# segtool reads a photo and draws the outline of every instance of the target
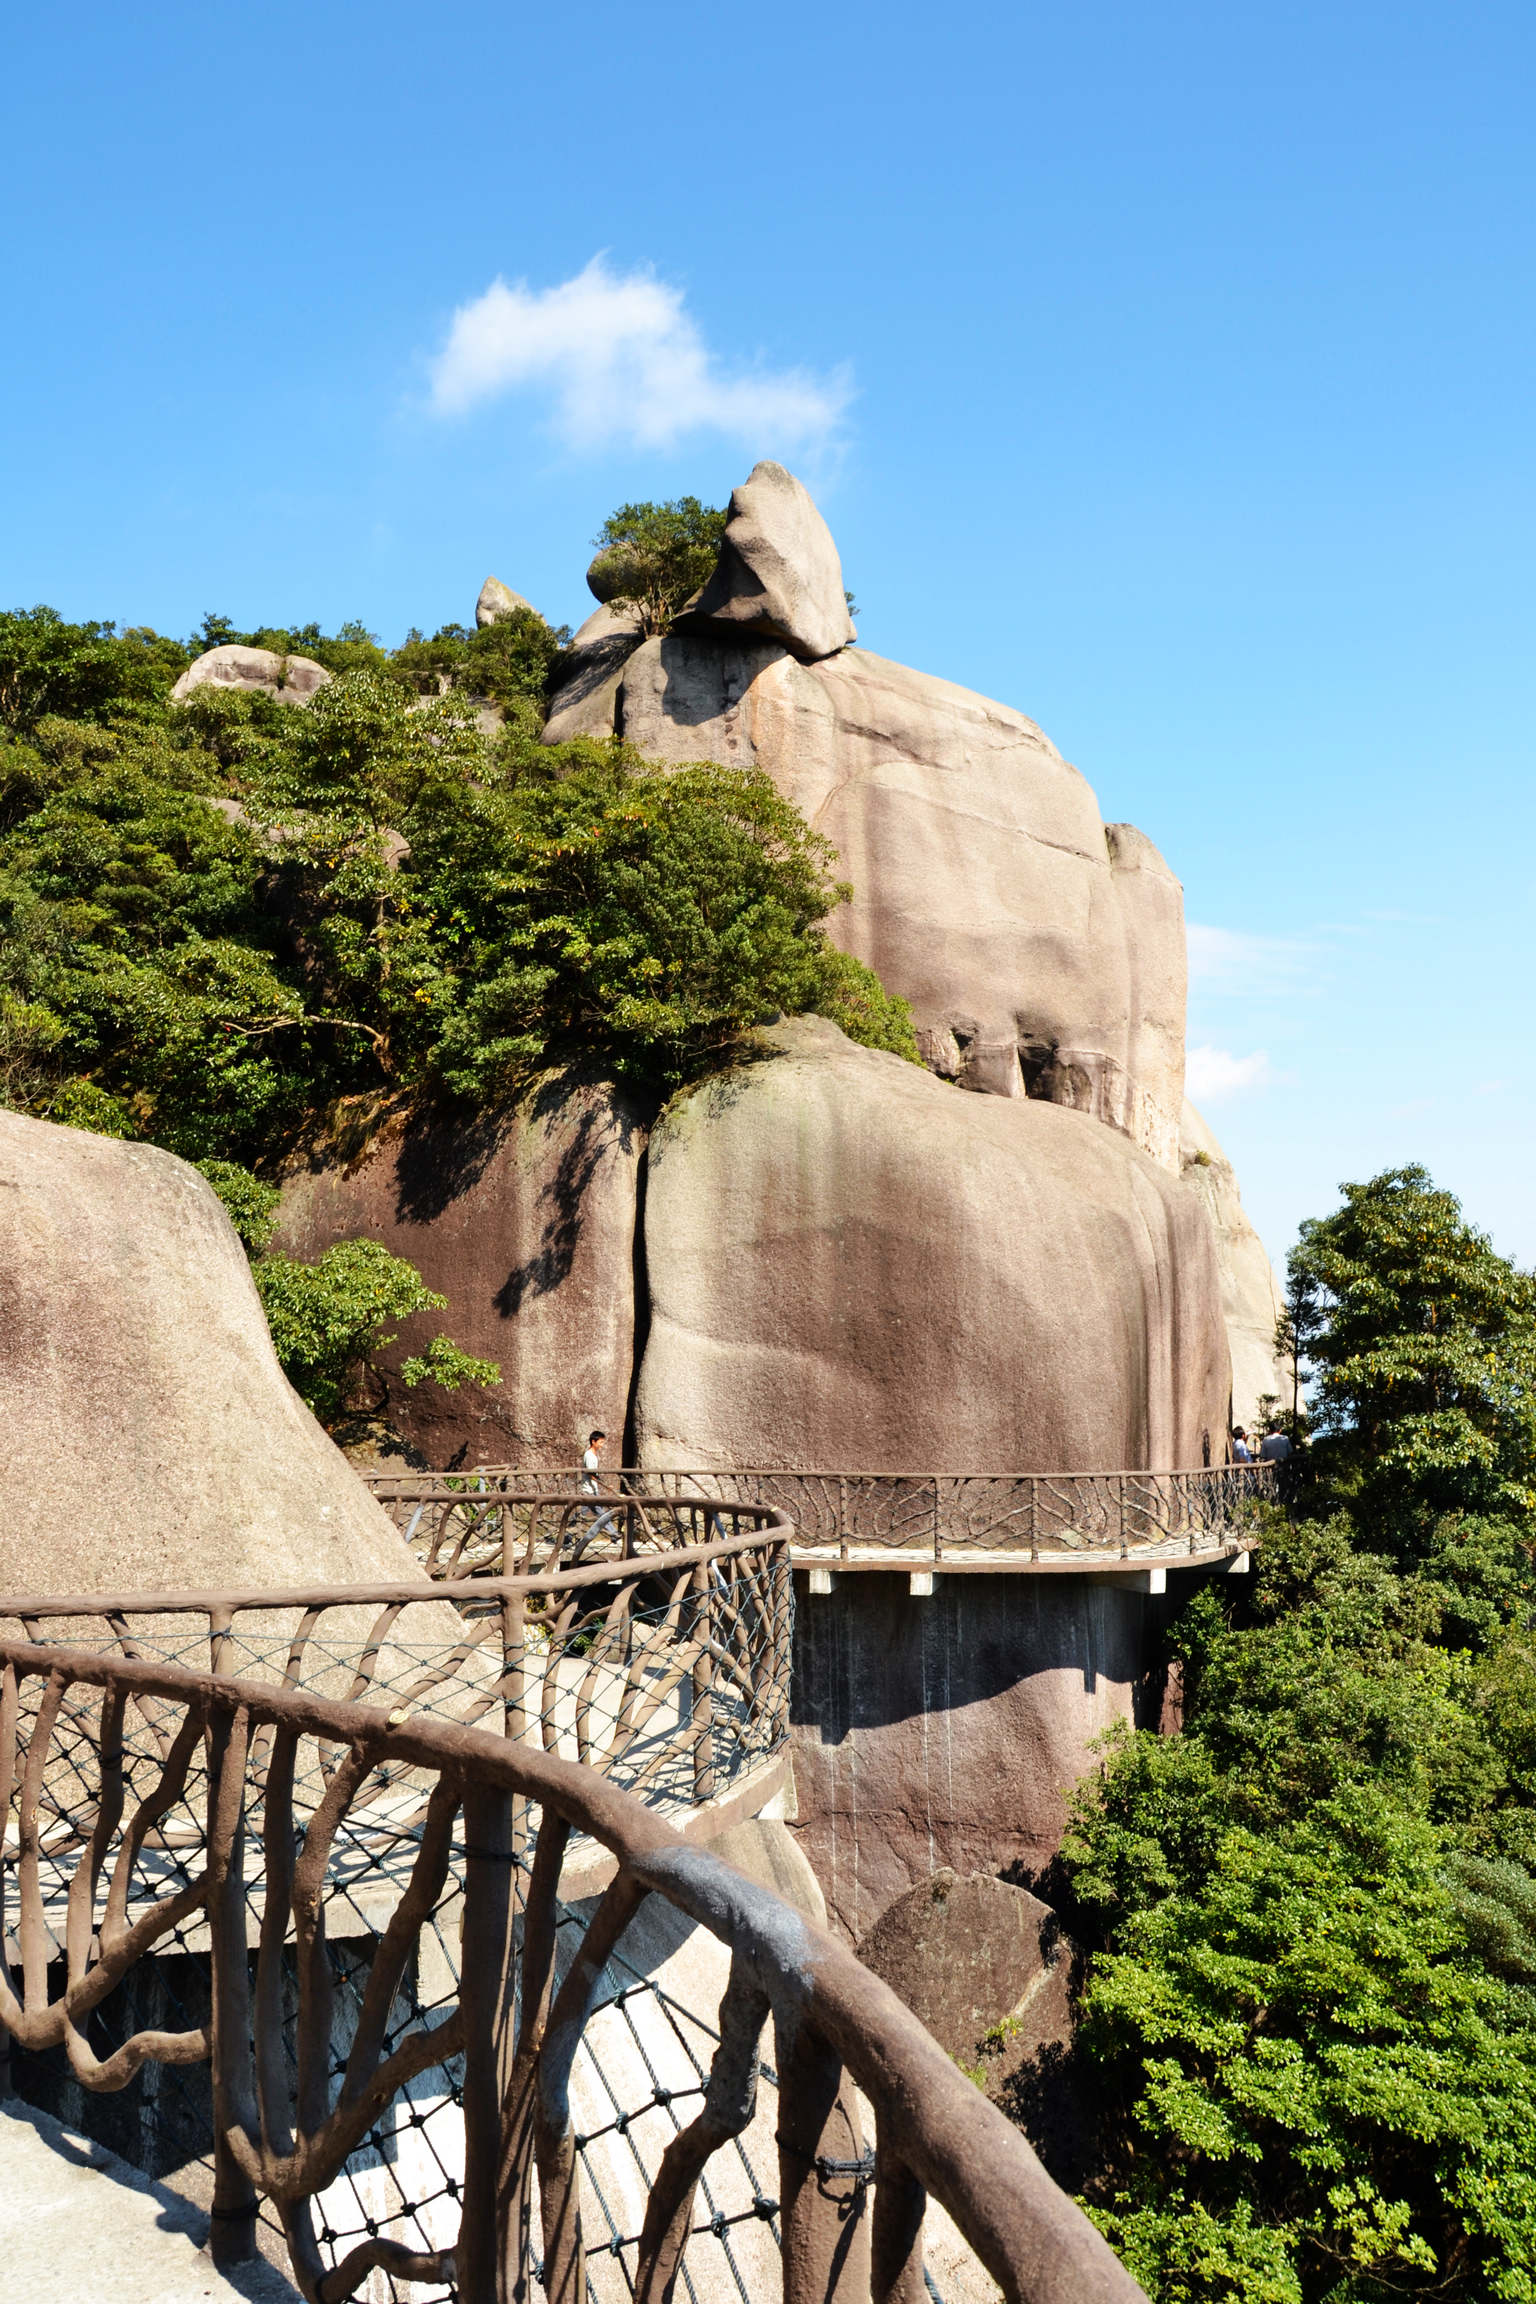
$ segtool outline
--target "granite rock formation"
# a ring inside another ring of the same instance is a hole
[[[485,628],[522,610],[532,611],[532,604],[494,576],[487,576],[476,602],[475,622],[478,628]]]
[[[1270,1394],[1288,1405],[1292,1386],[1289,1363],[1275,1351],[1275,1327],[1283,1305],[1283,1291],[1262,1243],[1244,1211],[1235,1172],[1207,1123],[1193,1105],[1185,1101],[1181,1134],[1182,1180],[1204,1205],[1215,1239],[1222,1300],[1232,1364],[1232,1421],[1253,1430],[1261,1397]]]
[[[724,625],[737,634],[777,641],[809,663],[833,654],[855,640],[836,544],[806,488],[780,464],[764,460],[734,492],[716,568],[682,620],[691,626]]]
[[[1024,1889],[981,1872],[962,1877],[943,1867],[892,1902],[857,1946],[858,1958],[889,1985],[953,2057],[971,2064],[986,2032],[1003,2022],[1034,2046],[1071,2040],[1070,1984],[1074,1950],[1050,1907]]]
[[[211,1188],[193,1168],[164,1151],[0,1112],[0,1331],[5,1337],[7,1441],[0,1484],[0,1590],[9,1594],[313,1585],[369,1580],[416,1581],[419,1572],[398,1534],[280,1373],[243,1249]]]
[[[759,1036],[759,1058],[672,1101],[651,1139],[644,1229],[649,1315],[634,1415],[641,1460],[649,1464],[859,1466],[944,1472],[1196,1464],[1223,1444],[1229,1375],[1213,1246],[1199,1207],[1151,1159],[1086,1115],[1029,1101],[963,1096],[913,1064],[853,1045],[826,1020],[802,1016]]]
[[[283,655],[267,649],[226,643],[203,653],[187,668],[171,690],[172,701],[185,701],[196,688],[209,685],[261,692],[285,703],[306,704],[318,689],[330,682],[332,675],[322,664],[301,655]]]
[[[275,1245],[310,1260],[341,1239],[372,1237],[413,1262],[449,1302],[447,1312],[422,1314],[402,1324],[390,1366],[444,1330],[465,1348],[502,1366],[500,1385],[448,1393],[433,1385],[391,1389],[390,1421],[435,1464],[488,1461],[564,1464],[574,1461],[594,1424],[618,1437],[624,1433],[636,1323],[634,1268],[640,1168],[647,1114],[620,1091],[550,1076],[511,1113],[478,1129],[393,1125],[349,1164],[300,1169],[285,1184]]]
[[[770,628],[744,578],[727,615],[721,566],[696,608],[660,640],[589,623],[573,643],[545,732],[547,741],[619,733],[650,759],[760,766],[835,847],[854,896],[828,923],[835,941],[874,967],[891,990],[910,1000],[926,1062],[968,1088],[1067,1105],[1116,1127],[1175,1175],[1182,1099],[1186,970],[1181,888],[1151,842],[1132,826],[1104,825],[1089,784],[1025,715],[957,686],[845,646],[808,662]]]

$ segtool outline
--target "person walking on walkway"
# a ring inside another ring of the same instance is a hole
[[[1254,1459],[1248,1444],[1245,1427],[1234,1427],[1232,1438],[1232,1459],[1234,1463],[1243,1464],[1252,1463]]]
[[[599,1493],[598,1478],[601,1468],[601,1451],[607,1437],[606,1432],[599,1428],[589,1432],[588,1443],[582,1458],[582,1476],[580,1487],[582,1493],[595,1496]]]
[[[601,1452],[608,1436],[600,1427],[589,1431],[587,1447],[583,1452],[579,1494],[597,1500],[600,1495]],[[575,1548],[567,1565],[575,1566],[592,1540],[605,1529],[612,1531],[616,1525],[613,1505],[603,1506],[594,1501],[591,1508],[591,1519]]]

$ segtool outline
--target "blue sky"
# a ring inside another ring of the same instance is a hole
[[[1528,7],[1379,5],[846,8],[440,11],[313,0],[306,7],[27,10],[8,29],[0,183],[9,222],[0,382],[0,598],[187,631],[211,608],[242,622],[360,618],[388,640],[468,614],[490,569],[561,621],[581,618],[590,538],[617,501],[691,491],[718,502],[759,454],[781,454],[813,484],[839,540],[866,645],[1024,707],[1093,781],[1106,816],[1140,823],[1182,876],[1194,931],[1190,1037],[1209,1110],[1273,1254],[1345,1178],[1419,1158],[1513,1254],[1536,1259],[1531,1038],[1536,431],[1532,426],[1536,19]]]

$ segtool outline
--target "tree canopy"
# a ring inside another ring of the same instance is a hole
[[[339,668],[305,707],[212,685],[171,707],[168,692],[193,647],[70,625],[39,609],[0,621],[0,1095],[16,1109],[268,1170],[346,1104],[361,1117],[426,1099],[482,1104],[509,1096],[541,1068],[574,1061],[664,1092],[714,1064],[764,1015],[817,1007],[867,1043],[915,1055],[906,1007],[827,941],[822,922],[843,895],[832,851],[761,774],[707,764],[660,771],[620,744],[538,743],[544,687],[561,638],[527,611],[472,635],[456,629],[387,656],[355,626],[330,640],[303,626],[239,637],[294,644]],[[481,725],[487,695],[505,708],[499,727]],[[228,635],[222,620],[207,618],[197,643]]]
[[[1469,2304],[1536,2297],[1536,1575],[1532,1562],[1530,1384],[1536,1313],[1530,1278],[1498,1255],[1419,1168],[1403,1168],[1346,1189],[1338,1212],[1304,1227],[1295,1259],[1316,1386],[1315,1439],[1299,1485],[1306,1517],[1270,1516],[1251,1599],[1209,1586],[1176,1621],[1171,1651],[1184,1688],[1184,1729],[1172,1738],[1121,1732],[1080,1794],[1054,1885],[1094,1955],[1079,2037],[1093,2072],[1101,2151],[1086,2193],[1091,2211],[1158,2304],[1377,2304],[1407,2296]]]
[[[726,509],[705,507],[696,497],[688,496],[666,503],[641,502],[622,506],[608,518],[595,541],[596,553],[588,578],[597,597],[609,605],[633,607],[647,636],[664,633],[688,600],[712,574],[728,517]]]

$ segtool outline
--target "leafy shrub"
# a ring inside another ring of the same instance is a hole
[[[1251,1599],[1208,1590],[1186,1609],[1171,1639],[1184,1679],[1186,1729],[1170,1740],[1121,1730],[1077,1800],[1060,1865],[1078,1935],[1096,1948],[1080,2036],[1097,2078],[1103,2149],[1088,2192],[1091,2212],[1158,2304],[1366,2304],[1399,2296],[1530,2304],[1536,2285],[1536,1703],[1530,1383],[1536,1308],[1529,1278],[1497,1255],[1419,1169],[1401,1169],[1347,1190],[1338,1214],[1306,1226],[1292,1268],[1308,1352],[1321,1375],[1317,1441],[1301,1487],[1323,1517],[1267,1527]]]
[[[279,1362],[295,1389],[321,1421],[330,1423],[355,1406],[378,1406],[388,1389],[375,1364],[376,1356],[397,1340],[397,1331],[387,1325],[421,1311],[446,1309],[447,1299],[427,1288],[416,1268],[375,1241],[363,1239],[337,1244],[311,1264],[267,1249],[275,1224],[279,1192],[237,1163],[211,1159],[200,1164],[247,1252]],[[499,1364],[470,1355],[445,1335],[438,1335],[421,1354],[402,1361],[399,1376],[408,1388],[428,1379],[445,1389],[500,1381]]]
[[[688,496],[666,503],[641,502],[622,506],[606,520],[595,542],[597,555],[589,572],[589,585],[603,603],[635,609],[646,635],[663,634],[691,596],[706,582],[714,567],[729,514],[722,508],[705,507],[697,498]]]

